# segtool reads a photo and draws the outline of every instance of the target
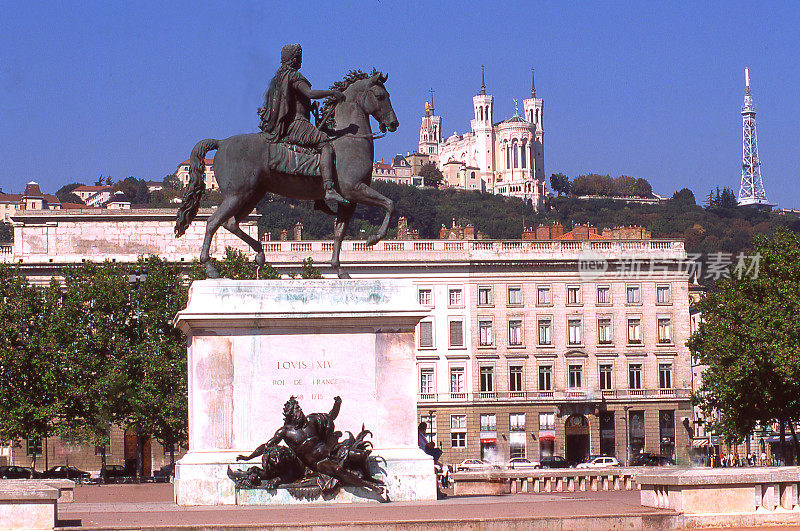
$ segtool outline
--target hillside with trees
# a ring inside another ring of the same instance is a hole
[[[639,204],[603,198],[593,199],[577,198],[570,195],[552,198],[547,209],[538,213],[518,199],[474,191],[422,189],[385,182],[374,182],[373,186],[396,203],[396,216],[403,215],[408,221],[409,228],[419,231],[420,239],[437,238],[442,225],[471,223],[489,239],[519,239],[524,227],[534,227],[541,223],[560,222],[569,230],[576,223],[588,223],[601,229],[622,225],[640,225],[650,229],[654,238],[681,238],[686,240],[687,251],[691,253],[738,252],[750,249],[755,235],[773,232],[778,227],[783,226],[794,232],[800,232],[800,221],[797,217],[735,206],[735,197],[729,189],[714,192],[707,196],[705,205],[698,205],[691,190],[685,188],[676,192],[671,199],[659,204]],[[258,210],[262,215],[260,223],[262,231],[270,232],[273,239],[277,239],[282,228],[290,232],[298,221],[303,224],[304,239],[332,239],[332,218],[315,211],[311,202],[291,200],[270,195],[259,204]],[[379,209],[359,206],[348,231],[348,237],[361,239],[376,232],[384,213]],[[394,237],[395,220],[389,236]]]

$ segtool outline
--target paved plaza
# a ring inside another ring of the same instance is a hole
[[[59,529],[222,529],[343,527],[348,526],[372,529],[414,529],[418,528],[459,529],[610,529],[667,528],[677,514],[672,511],[649,508],[640,506],[638,491],[564,493],[552,494],[522,494],[502,496],[450,496],[443,500],[428,502],[396,502],[388,504],[366,504],[346,505],[324,504],[264,507],[179,507],[172,502],[172,485],[149,485],[77,486],[73,503],[58,505]]]

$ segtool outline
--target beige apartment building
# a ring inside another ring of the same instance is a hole
[[[431,310],[417,329],[418,412],[448,464],[481,457],[499,463],[518,456],[536,460],[545,455],[559,455],[576,462],[591,454],[616,455],[623,463],[639,452],[665,454],[685,464],[690,452],[692,361],[685,343],[690,335],[687,259],[682,240],[588,239],[512,241],[472,240],[386,241],[369,248],[360,241],[344,241],[341,261],[353,278],[410,278],[417,286],[419,303]],[[310,256],[320,268],[329,259],[331,242],[287,242],[265,243],[267,261],[284,271],[297,269],[303,259]]]
[[[204,159],[204,178],[205,188],[208,190],[216,190],[218,187],[215,177],[214,170],[214,163],[213,159]],[[188,159],[178,165],[175,174],[182,186],[186,187],[190,180],[189,168],[190,164],[190,160]]]

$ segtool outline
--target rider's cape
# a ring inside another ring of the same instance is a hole
[[[267,157],[268,167],[272,170],[288,174],[311,176],[320,176],[319,152],[315,150],[284,143],[267,142]]]

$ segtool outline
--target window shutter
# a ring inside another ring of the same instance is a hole
[[[463,346],[462,321],[450,321],[450,346]]]
[[[428,321],[424,321],[420,323],[420,338],[419,343],[420,347],[433,347],[433,335],[432,322]]]

